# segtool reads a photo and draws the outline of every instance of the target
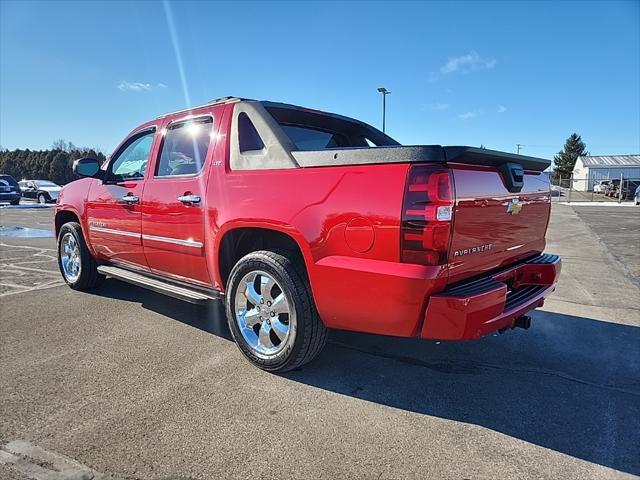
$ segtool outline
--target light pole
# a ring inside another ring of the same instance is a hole
[[[381,87],[376,90],[381,93],[383,97],[383,104],[382,127],[383,133],[385,133],[386,121],[386,96],[392,92],[389,91],[383,87]]]
[[[526,145],[520,144],[516,144],[517,150],[517,154],[520,154],[520,150]]]

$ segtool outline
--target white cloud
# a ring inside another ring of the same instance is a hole
[[[449,104],[447,103],[436,103],[431,105],[430,104],[430,108],[433,110],[440,111],[446,110],[449,108]]]
[[[507,111],[507,108],[502,105],[499,105],[497,109],[497,113],[503,113]]]
[[[472,51],[467,54],[457,57],[449,57],[447,63],[440,68],[440,74],[447,74],[456,72],[467,73],[471,71],[493,68],[496,64],[497,60],[493,58],[482,58],[476,51]]]
[[[147,91],[162,89],[166,89],[167,87],[164,83],[149,84],[151,83],[135,82],[121,81],[117,86],[118,89],[122,91],[149,92]]]
[[[478,117],[482,112],[478,110],[472,110],[474,111],[469,111],[462,113],[458,115],[458,118],[462,120],[469,120]]]

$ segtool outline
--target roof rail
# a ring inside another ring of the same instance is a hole
[[[187,112],[200,108],[208,106],[220,104],[233,103],[238,102],[243,100],[242,98],[230,96],[225,96],[227,97],[222,97],[203,104],[163,114],[159,115],[156,119],[160,119],[168,116],[180,113]]]

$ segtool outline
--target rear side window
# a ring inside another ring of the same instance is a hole
[[[349,140],[345,135],[335,132],[330,132],[304,126],[292,125],[280,125],[286,134],[295,145],[298,150],[321,150],[331,148],[349,147],[353,146]]]
[[[202,170],[211,138],[213,120],[209,117],[207,118],[191,120],[170,125],[166,131],[156,172],[156,176],[194,175]]]
[[[241,153],[248,151],[262,150],[264,148],[264,144],[258,132],[246,113],[243,112],[238,115],[238,127],[239,149]]]

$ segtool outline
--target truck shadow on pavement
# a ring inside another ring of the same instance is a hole
[[[195,305],[182,301],[132,285],[115,280],[107,279],[103,285],[97,289],[88,292],[88,293],[131,302],[141,303],[143,307],[147,309],[178,321],[182,323],[233,342],[227,324],[223,304],[214,304],[207,306]]]
[[[317,360],[301,369],[282,375],[287,379],[347,396],[420,414],[476,425],[565,454],[628,473],[640,475],[640,328],[542,311],[535,311],[531,330],[516,330],[471,342],[437,342],[336,331],[331,332],[329,344]],[[95,294],[141,303],[143,307],[222,338],[231,340],[221,303],[205,307],[192,305],[119,282],[108,281]]]
[[[290,379],[357,398],[413,412],[478,425],[565,454],[632,474],[640,473],[640,328],[577,317],[539,311],[533,314],[534,321],[529,331],[511,331],[503,335],[490,336],[475,342],[440,343],[410,339],[390,338],[346,332],[332,332],[331,342],[319,360],[300,371],[285,374]]]

